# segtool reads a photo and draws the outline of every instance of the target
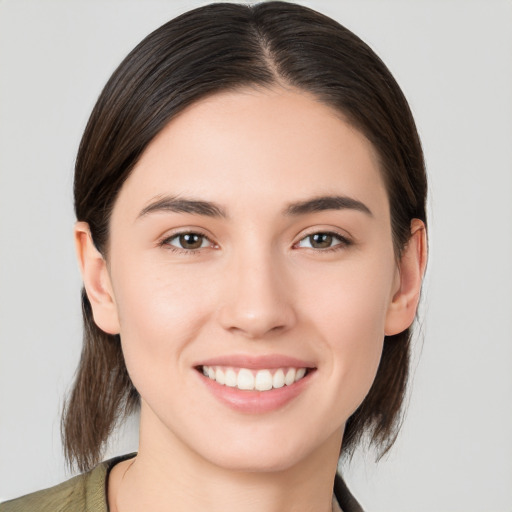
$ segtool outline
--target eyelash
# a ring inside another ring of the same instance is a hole
[[[188,235],[194,235],[200,237],[204,240],[206,240],[210,243],[210,247],[218,247],[204,234],[199,232],[193,231],[182,231],[174,234],[161,240],[158,245],[177,254],[181,254],[189,256],[198,255],[200,251],[207,247],[202,247],[195,249],[186,249],[171,245],[171,241],[180,237]]]
[[[218,246],[202,233],[193,231],[184,231],[172,235],[161,240],[158,244],[158,246],[163,247],[177,254],[181,254],[189,256],[196,255],[203,249],[208,247],[200,247],[196,249],[186,249],[171,245],[171,241],[175,240],[182,236],[193,235],[200,237],[210,243],[210,247],[216,248]],[[322,235],[331,237],[339,242],[332,246],[325,248],[304,247],[307,249],[315,251],[315,252],[328,253],[341,250],[352,245],[352,241],[336,232],[330,231],[316,231],[306,235],[293,245],[293,248],[297,248],[301,242],[307,239],[310,239],[316,235]]]
[[[331,237],[339,242],[327,248],[323,248],[305,247],[316,252],[327,253],[341,250],[346,248],[350,246],[353,242],[346,237],[336,232],[332,231],[324,231],[320,230],[308,234],[299,240],[294,246],[295,247],[303,241],[307,239],[310,239],[316,235],[322,235]]]

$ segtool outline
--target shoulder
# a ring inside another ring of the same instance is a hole
[[[100,465],[90,473],[86,473],[73,478],[56,486],[26,495],[22,497],[0,504],[0,512],[55,512],[68,511],[70,512],[86,510],[86,498],[89,476],[97,472]]]
[[[106,496],[106,482],[109,471],[115,464],[134,455],[130,455],[109,460],[100,464],[90,471],[72,478],[56,486],[29,494],[0,504],[0,512],[108,512]]]

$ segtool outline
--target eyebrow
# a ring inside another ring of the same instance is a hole
[[[227,218],[228,216],[224,208],[214,202],[192,199],[187,199],[175,196],[166,196],[158,199],[148,205],[139,213],[138,218],[143,217],[151,213],[158,212],[166,212],[187,213],[216,218]],[[372,211],[365,204],[358,200],[345,196],[322,196],[289,204],[283,212],[285,216],[296,216],[328,210],[338,210],[349,209],[359,211],[373,217]]]
[[[340,210],[347,209],[359,211],[371,216],[373,216],[372,212],[365,204],[358,200],[345,196],[335,195],[337,196],[322,196],[303,201],[291,203],[284,211],[285,215],[294,216],[327,210]]]
[[[175,196],[167,196],[156,200],[147,206],[139,213],[138,218],[143,217],[151,213],[158,212],[166,212],[187,213],[217,218],[226,218],[227,215],[224,209],[220,206],[212,202],[192,199],[186,199]]]

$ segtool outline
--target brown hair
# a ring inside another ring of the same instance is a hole
[[[285,2],[265,2],[254,6],[218,3],[192,10],[167,23],[149,35],[124,59],[104,88],[94,108],[84,133],[77,155],[74,188],[76,217],[89,224],[94,243],[100,252],[107,257],[110,214],[121,187],[149,143],[180,111],[207,95],[248,85],[270,86],[281,83],[310,93],[341,113],[372,142],[379,155],[389,198],[394,246],[397,258],[410,236],[410,222],[415,217],[425,222],[426,179],[421,145],[407,101],[386,66],[363,41],[335,21],[308,8]],[[116,423],[139,405],[139,397],[127,373],[118,336],[106,334],[95,325],[87,295],[82,291],[83,316],[85,325],[82,355],[73,388],[63,411],[62,430],[67,461],[86,471],[99,461],[105,444]],[[365,436],[383,451],[389,449],[397,434],[408,375],[410,344],[410,329],[386,338],[376,378],[367,397],[346,424],[343,451],[351,450]]]

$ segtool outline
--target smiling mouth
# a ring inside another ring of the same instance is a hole
[[[197,368],[203,375],[221,385],[245,391],[267,391],[284,387],[289,386],[301,380],[313,370],[312,368],[300,367],[290,367],[267,369],[253,369],[220,366],[208,366],[204,365]]]

